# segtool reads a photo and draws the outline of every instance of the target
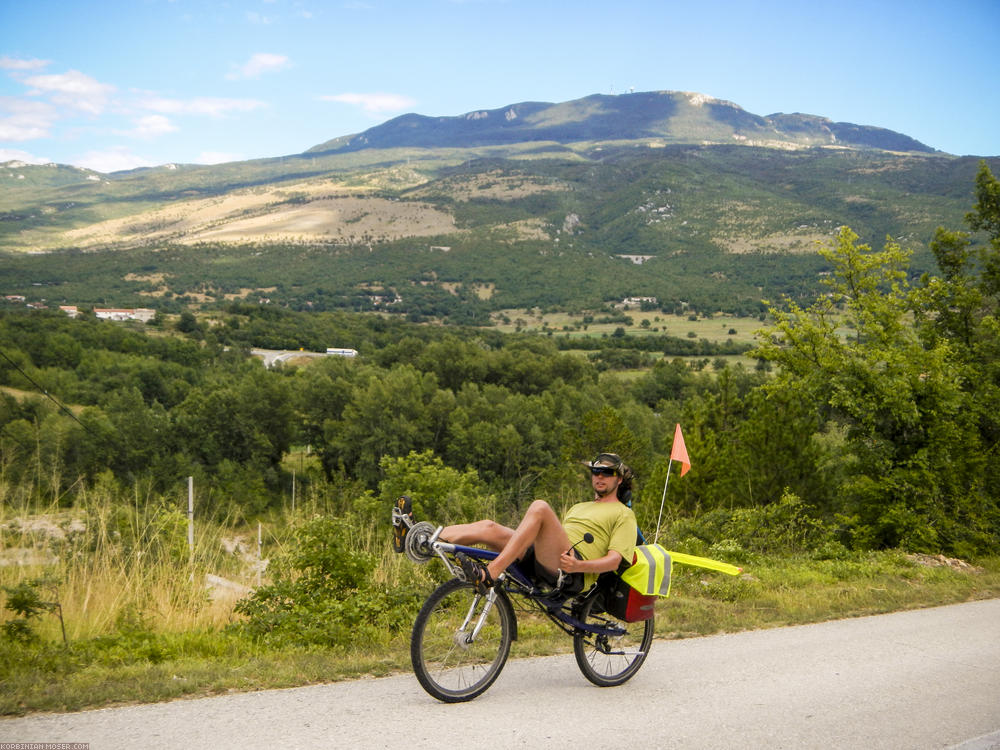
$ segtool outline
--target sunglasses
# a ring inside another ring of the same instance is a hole
[[[606,467],[591,467],[590,471],[593,476],[613,476],[616,474],[616,470],[614,468]]]

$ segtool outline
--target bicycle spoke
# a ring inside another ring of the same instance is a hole
[[[635,623],[621,622],[606,615],[590,615],[596,600],[591,598],[583,607],[580,618],[590,626],[596,626],[605,629],[615,628],[618,632],[612,635],[593,635],[580,632],[574,635],[574,651],[580,671],[592,682],[601,686],[612,686],[622,684],[638,671],[647,656],[653,635],[653,619]]]
[[[493,603],[475,595],[471,586],[456,579],[440,586],[428,599],[417,618],[411,644],[411,655],[416,675],[425,689],[436,698],[450,702],[470,699],[489,687],[502,669],[509,651],[513,628],[513,612],[506,597],[498,597]],[[480,628],[474,640],[470,635],[474,627]]]

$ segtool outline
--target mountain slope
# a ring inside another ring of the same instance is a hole
[[[87,224],[54,237],[70,253],[2,255],[0,291],[69,304],[140,306],[218,305],[234,299],[266,300],[299,309],[383,310],[477,322],[496,311],[537,307],[588,311],[624,297],[654,297],[670,310],[721,310],[758,315],[761,299],[811,299],[819,290],[824,264],[815,251],[817,242],[829,242],[840,225],[850,225],[866,242],[879,247],[889,234],[914,252],[914,272],[930,269],[933,260],[926,248],[937,226],[960,227],[973,198],[977,159],[866,150],[816,148],[796,151],[738,146],[649,146],[625,142],[592,147],[593,159],[575,151],[562,158],[469,159],[431,168],[400,165],[234,188],[217,195],[187,196],[183,189],[160,201],[135,192],[122,204],[150,206],[127,222]],[[56,231],[62,214],[67,227],[109,209],[99,201],[88,204],[78,190],[73,201],[51,201],[50,213],[0,217],[0,244],[9,249],[35,232]],[[139,190],[139,175],[130,175],[131,190]]]
[[[375,309],[471,321],[502,310],[548,307],[589,311],[624,297],[655,297],[669,310],[726,310],[758,315],[761,300],[815,295],[824,266],[814,249],[846,224],[875,247],[889,235],[914,252],[914,272],[934,264],[927,246],[937,226],[960,228],[971,204],[978,159],[944,155],[897,133],[799,114],[753,115],[732,104],[693,94],[663,93],[597,96],[559,104],[525,103],[450,119],[408,115],[295,155],[212,166],[174,165],[102,175],[56,166],[0,165],[9,172],[0,186],[0,292],[65,303],[165,307],[263,299],[301,309]]]
[[[836,122],[818,116],[797,114],[753,115],[735,104],[694,93],[665,91],[616,95],[596,95],[558,104],[525,102],[493,110],[481,110],[454,117],[431,117],[409,113],[353,136],[341,137],[310,148],[306,153],[344,153],[366,149],[411,148],[464,148],[547,141],[563,144],[599,141],[643,140],[654,139],[665,143],[736,144],[797,148],[825,145],[927,153],[935,150],[907,136],[881,128]]]

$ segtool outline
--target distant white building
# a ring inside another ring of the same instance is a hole
[[[60,310],[71,318],[75,318],[79,315],[79,311],[76,305],[64,305],[59,307]]]
[[[622,304],[627,306],[634,305],[640,305],[644,303],[649,303],[654,305],[658,304],[658,299],[655,297],[625,297]]]
[[[348,348],[326,348],[326,354],[328,355],[348,357],[354,357],[358,354],[357,350]]]
[[[101,319],[118,321],[133,320],[138,320],[145,323],[153,319],[156,310],[144,308],[125,309],[117,308],[95,308],[94,313],[97,318]]]

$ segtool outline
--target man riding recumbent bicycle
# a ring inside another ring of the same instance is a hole
[[[468,701],[486,691],[501,673],[517,633],[515,609],[540,611],[573,638],[575,659],[585,677],[598,686],[622,685],[638,671],[649,653],[654,633],[654,603],[657,596],[669,593],[669,558],[656,563],[659,547],[642,545],[631,503],[632,470],[614,453],[602,453],[589,463],[594,500],[573,505],[561,521],[546,501],[534,501],[514,530],[490,520],[436,528],[428,522],[414,522],[410,498],[400,497],[393,510],[394,548],[419,564],[438,558],[453,576],[428,596],[415,621],[411,639],[411,659],[418,681],[431,696],[446,702]],[[617,573],[624,570],[638,586],[629,586]]]

